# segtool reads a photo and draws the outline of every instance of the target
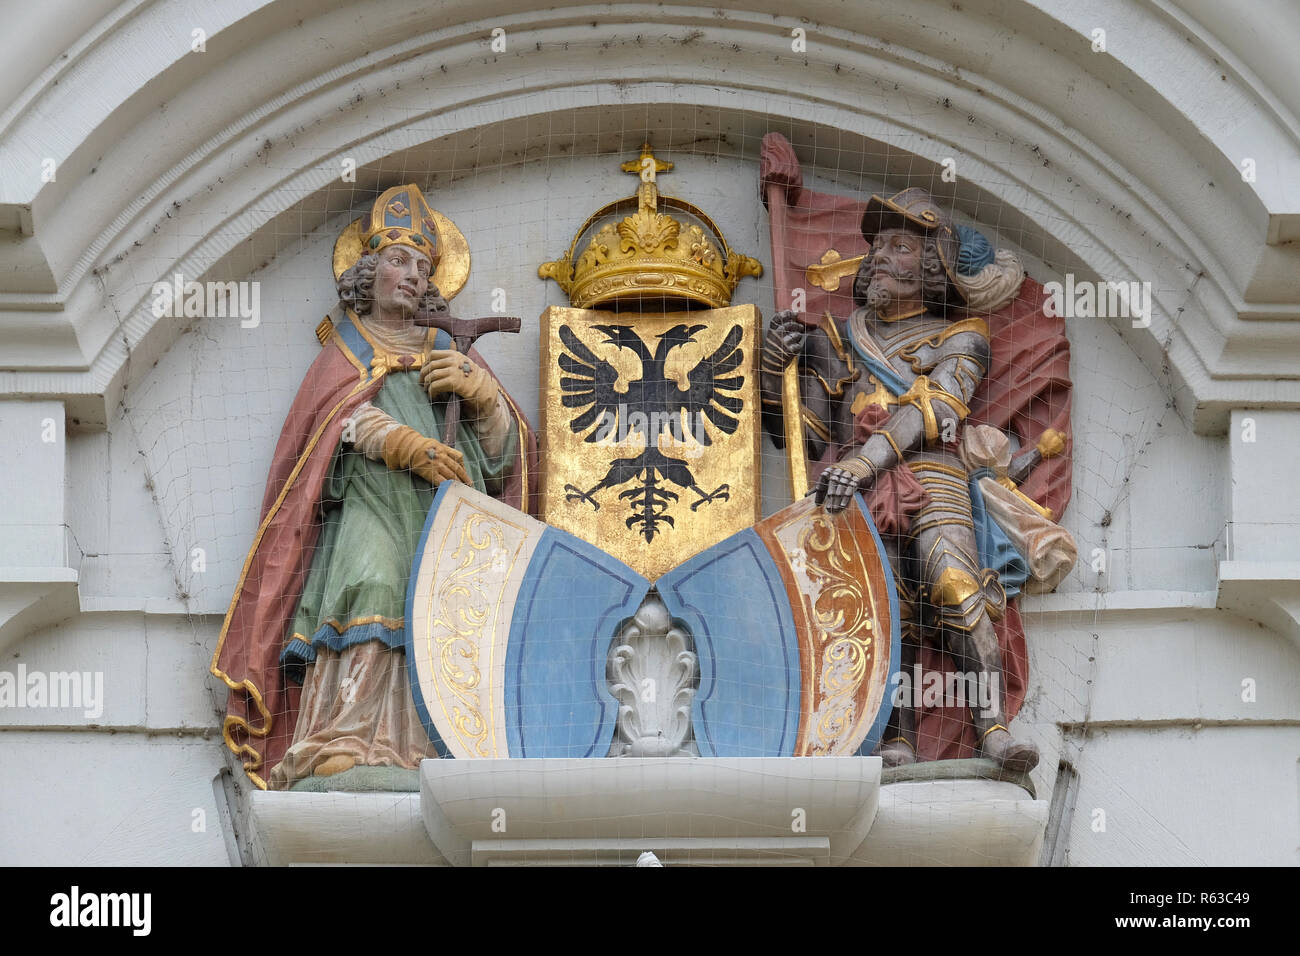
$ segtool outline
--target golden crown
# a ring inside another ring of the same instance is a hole
[[[621,170],[641,177],[635,196],[608,203],[591,215],[577,232],[565,258],[540,265],[538,277],[554,279],[567,294],[574,308],[593,308],[639,302],[671,303],[678,300],[718,308],[727,306],[741,277],[763,275],[759,261],[731,250],[720,230],[701,209],[683,200],[658,194],[655,174],[670,171],[674,164],[656,159],[646,143],[638,159],[622,163]],[[659,210],[661,206],[690,214],[697,222],[685,222]],[[574,256],[584,236],[601,220],[582,254]],[[634,207],[636,211],[618,220],[605,218]]]

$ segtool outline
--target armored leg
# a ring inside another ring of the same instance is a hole
[[[891,566],[898,595],[901,639],[901,655],[900,668],[904,675],[911,675],[918,654],[919,634],[916,601],[917,590],[913,562],[907,554],[903,543],[895,536],[886,536],[881,539]],[[893,710],[884,735],[876,750],[886,768],[914,763],[917,758],[913,695],[906,684],[900,684],[895,691],[899,696],[892,700]]]
[[[967,699],[981,755],[995,760],[1008,771],[1027,771],[1037,764],[1039,754],[1032,744],[1015,741],[1008,729],[1004,707],[1002,659],[994,624],[1005,612],[1005,595],[994,571],[980,568],[965,474],[955,461],[929,460],[909,464],[932,500],[913,520],[914,551],[920,588],[918,601],[957,667],[968,679],[964,685],[976,699]]]
[[[905,694],[905,699],[896,702],[884,735],[875,753],[882,757],[884,768],[895,767],[913,763],[917,760],[914,710],[910,692]],[[916,657],[916,645],[904,643],[902,647],[901,668],[906,675],[911,673]],[[906,686],[900,685],[904,691]]]

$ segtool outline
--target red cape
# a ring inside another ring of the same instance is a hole
[[[280,762],[292,739],[299,709],[300,686],[286,679],[279,660],[286,632],[305,583],[320,530],[319,509],[321,494],[347,418],[357,407],[377,394],[385,378],[375,375],[344,344],[337,332],[333,332],[306,374],[286,418],[273,458],[262,503],[260,522],[220,634],[210,671],[230,688],[223,735],[228,747],[242,759],[245,772],[258,787],[266,790],[265,771]],[[520,430],[517,458],[508,473],[500,501],[535,514],[537,463],[535,434],[524,415],[506,395]],[[470,356],[486,369],[486,363],[471,349]]]

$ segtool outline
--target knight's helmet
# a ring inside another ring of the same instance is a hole
[[[861,225],[862,236],[873,246],[876,235],[884,229],[901,228],[919,232],[935,239],[939,257],[948,280],[948,304],[957,306],[966,305],[966,299],[957,280],[961,241],[957,230],[948,214],[936,204],[930,194],[922,187],[910,187],[889,198],[872,195],[865,210]]]

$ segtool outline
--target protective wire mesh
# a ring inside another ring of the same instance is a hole
[[[237,283],[196,314],[175,316],[169,345],[150,369],[131,366],[114,423],[115,461],[142,474],[159,516],[158,535],[168,555],[174,593],[186,610],[196,644],[213,651],[233,595],[258,593],[245,565],[265,511],[286,507],[281,495],[325,414],[351,392],[346,364],[312,367],[323,351],[313,332],[338,299],[330,264],[335,238],[387,187],[413,182],[466,235],[473,260],[468,282],[450,306],[461,317],[506,313],[524,318],[522,334],[486,336],[476,347],[521,412],[536,427],[553,370],[539,370],[539,315],[548,306],[569,304],[560,288],[537,277],[537,265],[560,257],[587,216],[603,204],[631,194],[638,181],[617,169],[648,143],[676,168],[657,177],[658,188],[704,209],[734,248],[761,261],[764,275],[740,280],[731,304],[755,304],[766,322],[791,303],[775,301],[768,213],[758,199],[761,137],[779,131],[794,145],[807,189],[863,200],[921,185],[955,218],[1019,257],[1031,279],[1045,283],[1075,270],[1070,240],[1059,238],[1051,213],[1028,214],[973,180],[913,153],[914,133],[901,131],[873,140],[755,110],[624,106],[574,110],[458,131],[426,118],[401,127],[410,144],[326,179],[276,193],[275,207],[230,209],[231,216],[266,222],[229,253],[181,281]],[[322,846],[298,859],[361,858],[381,831],[391,835],[376,854],[395,860],[433,858],[422,838],[416,764],[429,745],[406,680],[402,628],[409,565],[434,493],[429,482],[385,463],[382,435],[365,455],[349,440],[313,449],[320,489],[297,504],[319,542],[310,559],[293,566],[294,534],[281,535],[264,572],[285,574],[273,589],[318,657],[303,673],[311,696],[286,677],[271,717],[275,735],[295,717],[311,811],[323,815]],[[1079,765],[1087,748],[1100,623],[1119,592],[1210,590],[1224,535],[1200,508],[1174,533],[1140,521],[1145,499],[1207,487],[1187,478],[1188,460],[1214,468],[1204,440],[1192,434],[1167,369],[1142,365],[1121,335],[1130,318],[1067,317],[1073,399],[1073,490],[1061,522],[1077,541],[1079,561],[1053,594],[1020,599],[1028,650],[1028,685],[1012,732],[1036,744],[1043,758],[1032,777],[1040,800],[1049,799],[1058,764]],[[517,840],[499,859],[633,862],[643,849],[673,861],[728,862],[743,837],[765,836],[769,862],[802,862],[816,857],[857,791],[808,791],[796,763],[756,762],[662,806],[603,777],[592,777],[588,793],[570,793],[516,765],[447,798],[446,815],[479,814],[474,840]],[[965,797],[1029,799],[1013,785],[969,782],[970,791],[949,803],[937,798],[939,784],[886,786],[881,812],[940,841],[966,841],[969,860],[1001,860],[1005,843],[1021,834],[1017,820],[980,815]],[[396,422],[428,430],[441,421],[411,374],[397,370],[369,400]],[[761,435],[762,513],[769,516],[789,503],[786,454]],[[482,487],[503,497],[512,468],[474,433],[465,452]],[[1102,767],[1092,785],[1157,831],[1165,828]],[[1029,150],[1008,147],[1004,156],[989,157],[1013,180],[1040,162]],[[286,437],[272,488],[266,481],[295,394],[305,403],[299,432]],[[926,840],[897,841],[894,862],[931,863]],[[298,169],[291,144],[275,144],[261,161],[288,174]],[[1156,289],[1154,309],[1176,314],[1191,289]],[[295,632],[240,635],[277,657]],[[169,252],[198,263],[204,234],[196,230]],[[547,819],[569,850],[530,844]],[[557,602],[548,612],[557,634],[576,609]],[[172,281],[134,262],[141,286]],[[226,713],[226,684],[213,680],[213,709]],[[1156,269],[1132,261],[1130,279],[1145,281]],[[824,799],[818,807],[790,803],[796,791]],[[280,786],[269,760],[255,770],[261,780]],[[1063,196],[1062,230],[1080,217]],[[687,635],[696,655],[709,653],[703,634]],[[599,661],[585,689],[604,683],[605,662]],[[581,685],[569,679],[555,685],[568,695]],[[260,752],[266,739],[244,736]],[[304,589],[317,604],[300,607]],[[969,779],[971,764],[952,771]]]

